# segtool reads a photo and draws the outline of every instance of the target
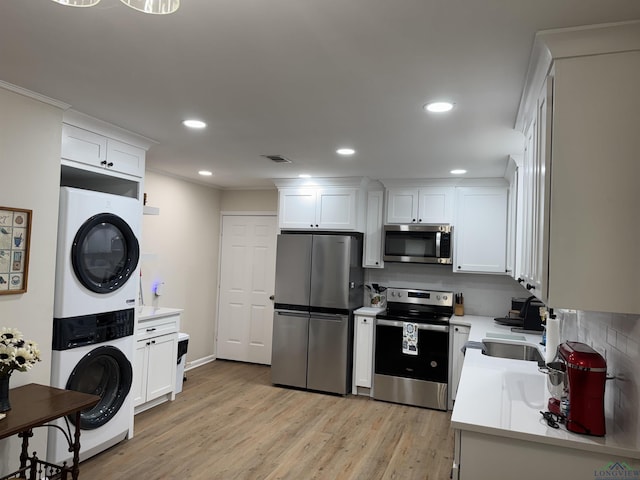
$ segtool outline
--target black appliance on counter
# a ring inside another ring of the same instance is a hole
[[[453,293],[449,292],[396,288],[388,288],[387,293],[387,310],[376,316],[374,366],[373,397],[379,400],[442,410],[447,410],[448,392],[449,332],[449,322],[453,312]],[[408,324],[417,324],[417,352],[408,355],[403,348],[404,334]]]

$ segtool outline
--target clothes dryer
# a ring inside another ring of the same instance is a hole
[[[140,229],[142,210],[140,202],[133,198],[61,186],[58,231],[58,240],[56,262],[56,281],[54,301],[54,318],[74,317],[96,313],[116,311],[135,307],[138,289],[137,270],[140,252],[138,238]]]
[[[132,363],[135,352],[134,332],[134,309],[62,319],[54,319],[51,382],[51,386],[100,396],[100,402],[90,409],[82,411],[80,418],[81,438],[80,459],[84,460],[133,435],[133,394],[131,390],[133,379]],[[71,436],[68,426],[75,422],[75,415],[51,422],[59,428],[51,429],[48,437],[47,460],[59,464],[71,459],[67,435]]]

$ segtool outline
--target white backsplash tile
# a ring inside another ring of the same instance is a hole
[[[636,445],[640,443],[640,316],[634,315],[594,312],[559,310],[558,315],[562,322],[561,333],[562,341],[571,340],[586,343],[602,354],[606,358],[608,375],[616,375],[615,379],[607,381],[605,393],[605,410],[607,418],[613,418],[616,427],[628,434],[631,439],[635,439]]]

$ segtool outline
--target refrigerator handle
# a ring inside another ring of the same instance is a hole
[[[292,317],[309,318],[309,314],[307,313],[303,313],[291,311],[276,311],[275,314],[278,315],[282,315]]]
[[[314,319],[332,321],[337,322],[341,322],[344,320],[348,320],[348,316],[344,315],[336,314],[319,314],[311,313],[311,317]]]

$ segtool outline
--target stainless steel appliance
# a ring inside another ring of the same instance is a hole
[[[362,234],[322,234],[286,233],[278,236],[276,260],[275,309],[274,315],[271,372],[273,384],[297,387],[345,395],[349,391],[351,384],[353,332],[353,310],[361,306],[363,297],[363,270],[361,266],[362,246]]]
[[[428,263],[441,264],[452,264],[452,247],[453,227],[447,224],[438,225],[434,224],[409,224],[405,225],[385,225],[384,260],[390,262]]]
[[[447,410],[448,392],[449,332],[449,320],[453,313],[453,293],[449,292],[394,288],[389,288],[387,298],[387,311],[376,316],[373,395],[375,399],[442,410]],[[417,324],[417,352],[406,353],[403,343],[406,330],[412,324]]]

